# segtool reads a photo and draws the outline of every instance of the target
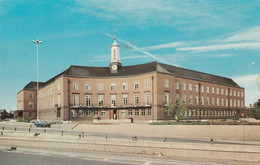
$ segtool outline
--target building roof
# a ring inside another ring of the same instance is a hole
[[[26,85],[23,89],[24,90],[37,90],[37,82],[32,81]],[[40,89],[43,85],[44,86],[45,83],[43,82],[39,82],[39,87]]]
[[[111,73],[109,67],[99,67],[79,66],[72,65],[68,69],[49,80],[45,82],[42,86],[44,86],[52,82],[58,77],[62,75],[66,76],[77,77],[112,77],[127,76],[143,74],[153,72],[157,72],[169,74],[173,74],[179,77],[191,79],[199,81],[207,82],[235,87],[241,88],[238,84],[233,81],[232,79],[205,73],[195,71],[178,67],[170,65],[168,65],[156,62],[150,62],[152,63],[140,64],[141,65],[124,66],[120,67],[118,73]]]

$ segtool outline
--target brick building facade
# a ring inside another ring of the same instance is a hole
[[[168,102],[176,103],[176,100],[181,100],[185,102],[188,108],[187,117],[190,119],[233,118],[239,115],[244,109],[244,89],[237,84],[231,79],[190,70],[154,62],[139,65],[129,66],[122,66],[119,51],[120,46],[117,44],[115,39],[111,47],[111,58],[109,67],[70,66],[68,69],[44,83],[39,90],[39,118],[47,120],[78,120],[91,121],[95,118],[104,119],[124,119],[131,118],[135,121],[142,120],[156,120],[173,119],[174,114],[169,115],[165,113],[164,109]],[[20,97],[19,92],[17,97]]]

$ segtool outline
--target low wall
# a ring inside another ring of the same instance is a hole
[[[104,125],[96,125],[80,124],[73,130],[79,131],[92,132],[113,133],[124,134],[128,134],[137,136],[141,136],[174,137],[197,138],[208,138],[228,140],[254,141],[260,141],[260,126],[240,125],[144,125],[138,124]]]

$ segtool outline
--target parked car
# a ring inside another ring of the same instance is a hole
[[[51,123],[49,123],[45,121],[37,121],[33,124],[37,127],[51,127]]]

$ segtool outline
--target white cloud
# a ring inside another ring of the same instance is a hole
[[[242,32],[238,32],[238,33],[224,40],[226,42],[232,42],[236,41],[234,42],[241,41],[260,41],[260,26],[257,26],[252,28],[245,30],[247,31]]]
[[[165,63],[166,64],[170,64],[169,62],[162,59],[146,51],[141,50],[141,49],[134,45],[133,45],[130,43],[124,40],[117,38],[118,41],[120,41],[125,44],[131,47],[131,49],[132,47],[134,51],[137,51],[143,53],[143,54],[148,56],[154,59],[159,62]],[[113,38],[115,37],[109,34],[105,33],[104,34],[112,38]]]
[[[170,43],[162,44],[150,46],[140,48],[140,49],[145,50],[154,50],[168,48],[172,48],[177,47],[184,44],[183,42],[172,42]]]
[[[251,74],[253,75],[248,75],[236,77],[231,78],[242,87],[246,88],[245,89],[245,103],[247,106],[256,102],[260,97],[260,75],[256,74]]]
[[[248,42],[246,43],[230,43],[226,44],[212,45],[205,46],[191,47],[184,47],[178,48],[175,50],[180,51],[186,51],[203,52],[207,52],[223,50],[236,49],[260,49],[260,42]]]

